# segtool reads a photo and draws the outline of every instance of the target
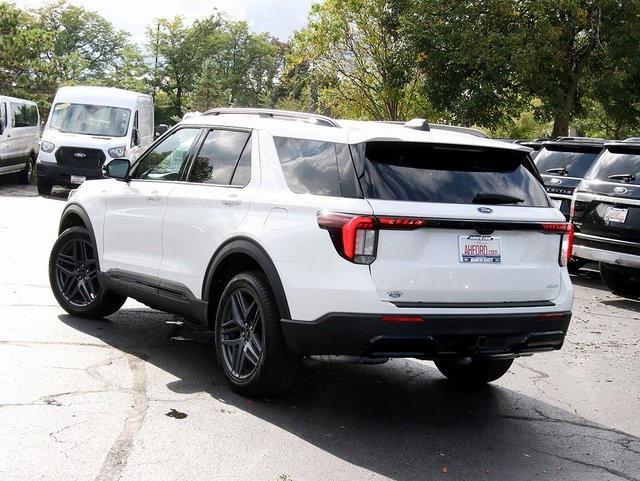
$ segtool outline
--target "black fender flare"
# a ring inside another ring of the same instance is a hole
[[[64,209],[60,219],[58,231],[58,236],[65,230],[65,220],[71,215],[76,215],[81,219],[85,226],[88,231],[90,237],[93,244],[97,249],[97,244],[94,230],[89,216],[84,208],[80,204],[76,203],[69,203]],[[99,262],[98,258],[98,269],[100,269]]]
[[[205,274],[202,293],[202,300],[210,302],[211,287],[214,280],[214,274],[221,263],[229,256],[233,254],[243,254],[252,258],[260,267],[265,274],[269,282],[277,304],[281,319],[290,319],[290,312],[284,289],[278,272],[273,262],[267,252],[255,241],[247,237],[241,237],[239,236],[228,240],[217,249],[210,261]]]

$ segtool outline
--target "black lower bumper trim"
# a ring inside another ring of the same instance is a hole
[[[68,187],[76,187],[79,185],[71,183],[71,176],[81,176],[86,178],[86,180],[100,179],[104,178],[101,168],[84,168],[60,165],[56,163],[44,162],[38,162],[36,167],[38,180],[41,184],[50,185],[58,185]]]
[[[551,314],[441,315],[421,315],[423,322],[390,322],[383,319],[384,315],[370,315],[339,313],[326,315],[315,321],[282,320],[283,331],[288,346],[291,351],[301,355],[350,355],[380,357],[415,357],[427,359],[454,357],[511,357],[543,351],[561,349],[571,318],[571,312],[559,312]]]

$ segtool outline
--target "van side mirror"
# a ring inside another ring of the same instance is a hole
[[[103,175],[108,178],[112,178],[117,180],[126,181],[130,180],[129,174],[130,166],[130,161],[127,159],[113,159],[107,164],[103,166]]]
[[[159,124],[155,129],[155,138],[157,138],[161,136],[168,131],[169,127],[167,124]]]

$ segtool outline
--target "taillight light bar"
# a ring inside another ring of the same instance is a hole
[[[548,233],[555,233],[563,235],[562,236],[559,257],[559,266],[566,267],[572,255],[574,240],[574,227],[572,223],[561,222],[563,223],[543,223],[542,226],[543,230]]]
[[[572,254],[574,232],[572,223],[560,222],[541,223],[485,222],[479,222],[471,220],[441,219],[362,215],[322,211],[317,214],[318,225],[329,232],[332,241],[338,253],[344,258],[357,264],[370,264],[375,261],[377,254],[378,234],[380,230],[414,230],[425,227],[431,227],[441,229],[474,229],[487,227],[492,230],[529,230],[540,231],[551,234],[561,234],[562,238],[559,260],[560,266],[566,266]]]

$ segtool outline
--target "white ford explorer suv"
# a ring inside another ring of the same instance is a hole
[[[129,296],[157,309],[178,314],[214,330],[218,360],[232,389],[247,395],[266,396],[285,391],[293,381],[302,356],[337,355],[362,361],[404,356],[432,360],[446,377],[463,383],[485,383],[503,376],[516,357],[561,348],[570,322],[573,292],[566,265],[570,256],[573,231],[560,212],[552,206],[526,148],[461,133],[432,129],[422,120],[403,125],[335,120],[325,117],[270,110],[220,109],[188,118],[161,137],[130,167],[128,159],[112,160],[105,168],[106,179],[84,182],[66,204],[50,261],[50,284],[60,305],[71,315],[93,318],[113,314]]]

